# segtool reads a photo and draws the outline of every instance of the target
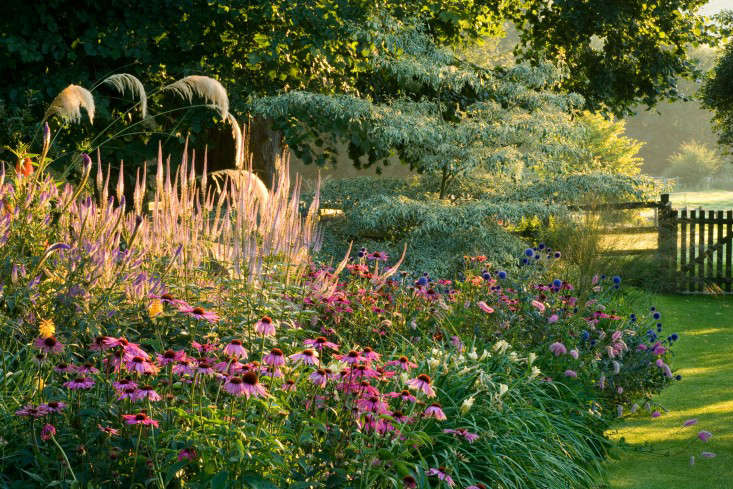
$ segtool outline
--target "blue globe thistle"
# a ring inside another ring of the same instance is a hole
[[[631,313],[629,317],[632,322],[636,321],[637,319],[636,315],[633,313]]]
[[[587,341],[588,340],[590,336],[589,332],[584,330],[581,334],[581,339],[582,337],[583,341]]]
[[[527,248],[524,253],[527,257],[531,257],[534,256],[534,250],[531,248]]]
[[[538,260],[542,257],[538,254],[535,254],[534,257],[537,261]]]
[[[677,341],[679,338],[678,334],[674,333],[669,337],[673,340],[671,341]]]
[[[661,318],[661,314],[658,312],[654,312],[653,317],[655,320],[659,320]]]
[[[498,278],[503,280],[507,278],[507,272],[502,270],[498,272]]]
[[[678,375],[675,376],[675,379],[678,381],[682,380],[682,376],[678,374]]]
[[[657,325],[657,332],[661,332],[662,330],[662,325],[663,324],[659,323]]]
[[[554,279],[552,283],[553,286],[558,289],[562,287],[563,283],[562,280],[558,279]]]
[[[613,288],[618,290],[619,288],[620,290],[620,285],[618,284],[614,284]]]
[[[422,286],[424,286],[423,287],[428,285],[428,278],[424,276],[422,277],[420,277],[417,281],[417,285]]]
[[[482,278],[486,281],[489,281],[491,278],[491,274],[486,270],[484,270],[482,274]]]
[[[600,277],[601,280],[604,280],[608,277],[604,274],[603,273]]]
[[[578,307],[574,307],[573,309],[573,313],[577,313],[578,311]]]
[[[651,306],[650,311],[652,312],[656,311],[656,307],[655,306]]]
[[[528,265],[530,263],[529,259],[525,257],[521,261],[521,265]]]
[[[561,256],[561,252],[557,251],[554,254],[554,258],[559,259]]]
[[[595,346],[595,345],[597,341],[594,339],[593,338],[590,342],[590,344],[592,347]]]
[[[366,256],[367,252],[366,248],[361,248],[358,253],[358,257],[362,258],[362,257]]]
[[[620,284],[621,282],[621,277],[617,275],[612,278],[614,284]]]
[[[543,243],[539,243],[538,248],[539,250],[543,250],[545,248],[545,244]]]

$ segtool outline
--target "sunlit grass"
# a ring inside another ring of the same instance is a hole
[[[670,194],[670,199],[674,208],[679,208],[683,207],[696,208],[701,207],[705,209],[724,210],[733,208],[733,191],[700,191],[696,192],[675,192]]]
[[[622,453],[620,460],[609,464],[609,487],[613,489],[727,489],[733,486],[733,370],[733,297],[714,297],[656,296],[656,306],[664,313],[666,334],[677,333],[682,337],[676,349],[674,365],[684,379],[663,392],[659,400],[669,412],[654,420],[647,415],[631,418],[610,435],[618,439],[622,437],[635,448]],[[702,429],[711,431],[715,436],[705,445],[694,437]],[[681,429],[682,422],[691,418],[698,418],[698,425]],[[716,459],[702,459],[699,453],[704,450],[717,453]],[[696,456],[696,465],[689,465],[690,454]]]

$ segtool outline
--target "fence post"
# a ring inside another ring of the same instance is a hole
[[[665,282],[665,289],[671,291],[676,289],[676,265],[677,243],[677,230],[676,213],[672,208],[669,199],[669,194],[662,194],[660,198],[658,220],[658,248],[661,272],[661,276]]]

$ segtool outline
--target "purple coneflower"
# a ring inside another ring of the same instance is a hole
[[[54,371],[58,373],[72,373],[76,372],[76,367],[73,365],[62,362],[57,364],[54,367]]]
[[[113,387],[118,391],[122,391],[127,388],[133,388],[133,389],[137,388],[137,384],[133,380],[129,378],[124,378],[117,381],[113,382]]]
[[[464,429],[460,428],[458,429],[444,429],[443,432],[448,434],[452,434],[459,437],[463,437],[467,442],[472,443],[479,438],[479,435],[474,433],[469,432]]]
[[[412,419],[400,410],[396,410],[391,413],[391,416],[396,422],[401,423],[409,423],[413,420]]]
[[[50,402],[40,405],[38,409],[45,409],[49,413],[60,413],[65,408],[66,404],[60,401],[50,401]]]
[[[163,366],[174,363],[185,358],[185,351],[176,351],[169,349],[162,354],[157,354],[157,361],[159,365]]]
[[[43,441],[47,441],[52,438],[56,434],[56,430],[54,426],[51,424],[45,424],[41,430],[41,432],[40,436]]]
[[[277,367],[281,366],[285,364],[285,358],[283,352],[278,348],[273,348],[268,354],[263,357],[263,362],[267,365],[269,365],[273,367]]]
[[[328,369],[318,369],[309,375],[309,380],[318,386],[322,388],[326,386],[328,381],[333,375]]]
[[[697,436],[701,441],[706,442],[713,436],[711,432],[703,430],[699,432]]]
[[[239,397],[246,394],[244,382],[241,377],[235,376],[227,378],[227,379],[223,386],[223,389],[230,394]]]
[[[213,367],[213,363],[207,359],[198,359],[197,361],[196,372],[200,374],[207,375],[213,375],[216,373]]]
[[[272,319],[268,316],[264,316],[255,324],[255,329],[257,333],[263,336],[271,336],[275,335],[276,331],[275,325]]]
[[[388,408],[387,404],[377,396],[362,397],[357,403],[357,407],[364,412],[373,412],[382,414],[387,412]]]
[[[374,260],[378,261],[385,262],[387,261],[389,257],[387,253],[381,251],[377,251],[368,255],[367,258],[370,260]]]
[[[432,417],[439,421],[447,420],[447,418],[442,409],[440,404],[436,403],[433,403],[425,410],[423,414],[425,418],[430,418]]]
[[[412,379],[407,382],[408,387],[418,390],[422,391],[427,397],[435,397],[436,394],[431,385],[431,379],[429,375],[425,374],[421,374],[416,377]]]
[[[64,386],[71,390],[86,390],[90,389],[94,386],[95,382],[90,378],[81,376],[77,376],[77,377],[71,380],[64,383]]]
[[[103,432],[109,435],[110,436],[115,436],[119,435],[119,430],[111,427],[104,427],[99,424],[98,425],[98,429]]]
[[[193,318],[200,320],[205,320],[211,323],[216,323],[220,319],[218,315],[212,311],[207,311],[201,307],[192,307],[188,305],[179,305],[179,311]]]
[[[107,336],[96,336],[89,348],[90,350],[95,351],[101,351],[106,350],[118,345],[115,339]]]
[[[378,361],[380,360],[381,355],[373,350],[372,348],[367,346],[360,352],[360,354],[367,362]]]
[[[306,346],[310,346],[315,349],[319,351],[323,350],[325,348],[329,348],[337,351],[340,347],[334,343],[329,341],[325,336],[321,336],[314,339],[307,339],[303,342]]]
[[[688,427],[697,424],[698,420],[695,418],[691,419],[690,419],[684,422],[683,425],[684,427]]]
[[[400,392],[391,392],[384,395],[395,398],[399,397],[402,401],[407,402],[415,403],[417,400],[415,396],[411,394],[408,390],[403,390]]]
[[[183,376],[184,375],[194,375],[194,370],[190,363],[188,359],[181,359],[183,360],[178,360],[172,368],[172,374]]]
[[[35,347],[39,349],[43,352],[47,354],[57,354],[63,351],[64,347],[55,337],[51,336],[46,338],[40,337],[36,339],[34,343]]]
[[[402,480],[403,484],[406,489],[416,489],[417,487],[417,483],[416,479],[412,476],[410,475],[406,475],[408,476],[404,476]]]
[[[318,353],[310,349],[306,349],[301,352],[292,355],[288,358],[297,362],[301,362],[307,365],[314,365],[318,363]]]
[[[134,356],[125,364],[128,370],[135,372],[139,374],[153,374],[157,373],[158,369],[156,366],[141,356]]]
[[[259,383],[258,379],[258,375],[254,371],[250,371],[245,373],[242,377],[244,392],[245,395],[248,399],[250,396],[259,397],[268,397],[269,395],[263,386]]]
[[[243,345],[242,341],[237,339],[233,339],[224,347],[223,352],[228,355],[235,357],[239,359],[246,359],[248,356],[247,352]]]
[[[95,374],[99,373],[99,370],[95,367],[93,363],[89,362],[85,362],[85,363],[78,367],[77,371],[82,374]]]
[[[118,396],[117,400],[122,400],[127,399],[131,401],[135,401],[137,397],[137,387],[126,387],[118,391],[119,396]]]
[[[135,425],[137,424],[150,425],[157,428],[159,422],[151,418],[144,412],[141,412],[136,414],[126,414],[122,416],[126,424]]]
[[[192,448],[185,448],[181,450],[180,450],[177,456],[178,461],[180,462],[186,460],[184,461],[189,461],[194,460],[197,456],[197,452]]]
[[[577,373],[574,371],[570,369],[567,369],[564,373],[565,376],[571,378],[577,378]]]
[[[712,458],[716,457],[716,454],[712,452],[708,452],[704,451],[702,453],[701,451],[701,456],[705,458]]]
[[[46,356],[45,354],[41,352],[34,355],[33,360],[33,361],[36,365],[40,365],[46,360]]]
[[[156,402],[162,399],[160,395],[156,392],[152,386],[148,385],[139,388],[135,394],[134,392],[134,396],[133,400],[137,401],[138,400],[148,399],[149,401]]]
[[[335,358],[345,363],[350,364],[354,364],[362,362],[364,360],[360,353],[354,350],[350,350],[347,354],[341,355],[334,355],[334,359]]]
[[[403,370],[408,371],[412,368],[418,367],[416,363],[412,362],[405,356],[401,356],[396,360],[394,360],[387,363],[387,365],[392,366],[397,366]]]
[[[294,380],[290,379],[286,379],[283,383],[281,387],[284,391],[288,392],[292,392],[296,390],[296,384]]]
[[[454,486],[455,484],[453,480],[447,473],[447,469],[444,467],[437,468],[431,468],[425,473],[429,476],[435,476],[440,480],[444,482],[450,487]]]
[[[48,409],[42,405],[37,407],[29,404],[23,407],[23,408],[16,410],[15,415],[20,416],[38,418],[49,414]]]
[[[210,343],[201,344],[195,341],[192,341],[192,346],[200,353],[208,353],[212,351],[218,350],[218,346],[216,344]]]

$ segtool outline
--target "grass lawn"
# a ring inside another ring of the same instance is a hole
[[[705,209],[718,210],[724,210],[733,208],[733,191],[719,191],[712,190],[708,191],[686,192],[675,192],[670,194],[670,199],[674,208],[680,208],[687,207],[694,209],[701,207]]]
[[[651,451],[623,451],[620,460],[609,463],[609,485],[604,487],[612,489],[733,489],[733,297],[717,296],[657,296],[656,305],[663,315],[666,335],[677,331],[681,338],[676,346],[673,366],[684,378],[664,391],[659,400],[670,412],[655,420],[647,415],[631,418],[611,434],[615,438],[623,437],[635,447],[649,447]],[[707,444],[697,440],[688,445],[700,429],[713,432],[713,437]],[[696,426],[680,429],[683,421],[696,417],[699,421]],[[717,458],[705,459],[699,456],[702,450],[717,453]],[[689,465],[690,455],[696,455],[696,465]]]

